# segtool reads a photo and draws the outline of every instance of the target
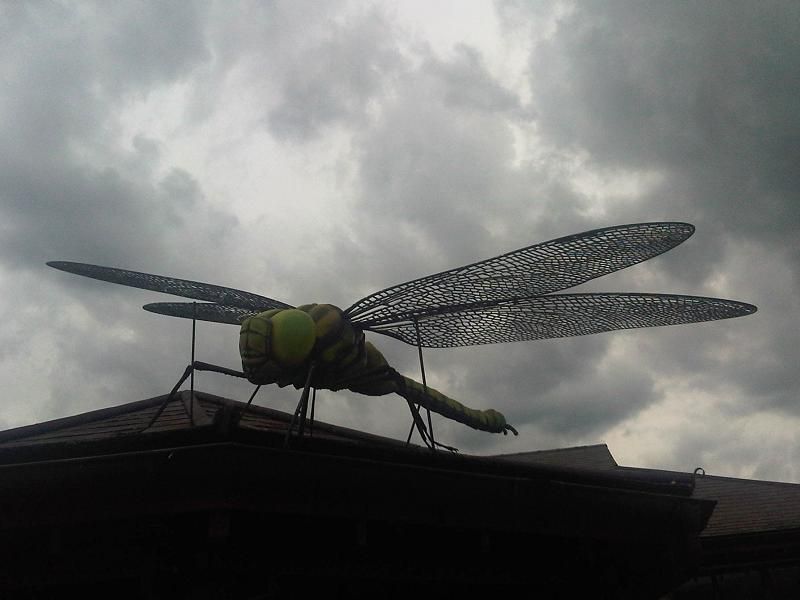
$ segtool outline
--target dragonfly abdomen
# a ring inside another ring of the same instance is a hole
[[[407,399],[441,415],[464,424],[475,429],[495,433],[506,433],[510,431],[516,434],[514,428],[507,423],[504,416],[499,412],[492,409],[484,410],[472,409],[432,388],[419,383],[405,376],[399,375],[397,393]]]

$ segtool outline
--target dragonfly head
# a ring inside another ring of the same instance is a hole
[[[257,383],[268,383],[276,381],[290,370],[303,365],[312,353],[316,339],[315,323],[308,313],[297,309],[272,309],[244,320],[241,326],[239,347],[244,370],[250,379],[257,378]]]

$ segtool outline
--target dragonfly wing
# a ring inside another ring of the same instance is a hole
[[[288,304],[266,297],[231,288],[187,280],[89,264],[61,261],[47,262],[51,267],[67,272],[108,282],[195,299],[218,304],[262,311],[274,308],[292,308]]]
[[[240,325],[243,320],[258,313],[258,310],[249,309],[212,303],[165,303],[152,303],[142,306],[146,311],[169,316],[213,322]]]
[[[473,306],[460,310],[422,316],[417,319],[421,345],[425,347],[438,348],[545,339],[585,335],[616,330],[692,323],[738,317],[754,313],[757,307],[742,302],[713,298],[679,295],[628,293],[588,293],[539,296],[517,301],[507,301],[488,306]],[[413,345],[417,345],[417,330],[412,320],[366,328],[393,337]]]
[[[345,311],[352,321],[370,327],[419,314],[444,311],[449,307],[494,303],[547,294],[566,289],[646,260],[671,249],[692,235],[694,227],[688,223],[660,222],[625,225],[594,230],[530,246],[493,258],[384,289],[359,301]]]

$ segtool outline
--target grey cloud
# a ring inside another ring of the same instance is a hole
[[[0,250],[3,270],[15,292],[5,296],[2,309],[27,326],[22,337],[14,326],[2,330],[2,345],[15,348],[14,353],[3,356],[0,366],[10,380],[9,393],[33,377],[36,382],[46,378],[50,392],[37,399],[42,418],[113,404],[129,396],[161,393],[175,375],[159,368],[184,351],[185,339],[164,339],[168,328],[138,313],[142,295],[121,288],[65,277],[43,265],[47,260],[69,259],[154,271],[202,261],[209,267],[225,261],[221,255],[238,225],[234,217],[208,205],[193,176],[176,168],[158,173],[159,143],[140,137],[134,139],[132,151],[119,147],[119,113],[126,103],[144,98],[152,91],[185,77],[208,60],[199,3],[164,6],[154,3],[65,6],[53,3],[30,3],[2,11],[8,35],[0,36],[4,59],[0,67],[6,87],[0,102]],[[8,406],[6,418],[13,422],[14,406]],[[47,314],[47,328],[39,326]]]
[[[212,58],[206,37],[206,25],[208,14],[208,2],[189,1],[175,4],[154,2],[118,4],[115,10],[111,10],[102,2],[95,5],[97,12],[84,24],[96,37],[94,50],[99,61],[100,80],[103,86],[111,85],[140,94],[142,85],[148,87],[161,82],[172,82],[186,78],[195,68],[205,65]]]
[[[126,100],[125,94],[144,95],[149,88],[180,76],[208,60],[209,56],[198,21],[197,4],[187,3],[165,6],[158,3],[117,4],[113,9],[104,4],[84,4],[79,7],[40,3],[30,3],[10,13],[7,35],[1,43],[4,57],[3,70],[7,92],[1,106],[5,141],[17,145],[8,149],[12,155],[30,151],[39,160],[57,156],[67,143],[87,136],[91,139],[103,132],[102,127],[112,125],[106,118]]]
[[[164,257],[169,255],[177,233],[194,231],[198,238],[218,239],[236,228],[236,219],[201,203],[194,181],[184,172],[172,171],[155,186],[130,180],[111,169],[99,170],[51,164],[47,173],[36,172],[23,175],[19,169],[4,178],[2,214],[7,225],[0,237],[0,249],[7,264],[40,269],[45,261],[61,258],[90,262],[94,261],[125,266],[134,260],[140,265],[164,263]]]
[[[731,420],[728,427],[720,427],[714,422],[702,421],[691,424],[682,431],[676,432],[673,454],[664,468],[679,470],[686,472],[698,467],[703,467],[707,474],[778,481],[796,481],[798,477],[797,459],[800,455],[797,445],[791,442],[797,437],[782,431],[764,431],[756,422],[736,421]]]
[[[453,83],[445,78],[454,73],[466,78],[464,66],[458,58],[454,66],[431,59],[397,82],[395,93],[384,101],[379,121],[359,138],[359,224],[379,252],[395,255],[398,265],[390,265],[400,279],[428,274],[418,270],[420,264],[427,270],[440,270],[486,257],[490,235],[485,225],[504,202],[514,202],[510,187],[515,178],[511,165],[513,158],[513,138],[504,120],[503,111],[512,110],[515,105],[498,103],[495,112],[488,112],[487,107],[462,104],[458,107],[452,106]],[[479,88],[487,82],[485,71],[475,75]],[[401,255],[391,251],[391,246],[398,243],[404,248]]]
[[[448,62],[444,62],[438,59],[431,59],[426,69],[430,75],[440,80],[444,89],[443,100],[445,104],[454,108],[470,108],[476,110],[490,112],[498,111],[507,112],[520,109],[520,103],[516,95],[500,85],[487,70],[478,51],[470,46],[462,44],[455,49],[455,57]]]
[[[0,214],[7,225],[0,234],[0,250],[8,262],[36,267],[52,257],[93,258],[124,261],[124,257],[157,254],[167,240],[162,228],[174,226],[179,214],[144,177],[157,149],[139,139],[133,153],[143,155],[134,178],[115,167],[92,166],[84,154],[98,153],[109,163],[123,165],[129,158],[113,144],[118,125],[114,117],[133,90],[140,95],[191,70],[208,59],[195,3],[163,7],[156,3],[119,4],[115,9],[87,4],[71,9],[57,5],[30,4],[15,12],[14,34],[2,42],[9,90],[0,108]],[[174,173],[159,185],[170,186],[171,202],[180,201]]]
[[[604,365],[602,370],[598,362],[604,358],[611,336],[600,335],[592,337],[514,344],[482,351],[486,359],[474,361],[462,386],[465,393],[484,399],[499,398],[506,405],[506,418],[518,426],[533,425],[565,439],[573,439],[597,434],[617,422],[646,407],[657,399],[648,370],[635,365],[623,364]]]
[[[800,82],[795,75],[800,68],[800,14],[797,3],[789,2],[758,5],[747,2],[691,5],[671,3],[614,2],[582,5],[559,23],[557,34],[537,47],[532,55],[531,79],[541,130],[560,143],[587,149],[596,163],[635,168],[645,166],[667,169],[677,185],[685,189],[685,199],[672,199],[678,210],[693,213],[705,222],[721,219],[728,228],[741,234],[770,240],[798,230],[800,216],[793,195],[800,182],[792,159],[798,152],[800,121],[796,108]]]
[[[294,55],[284,57],[288,62],[282,83],[281,100],[269,113],[268,122],[271,132],[279,138],[305,140],[315,137],[328,126],[335,124],[360,124],[366,119],[370,100],[390,83],[393,72],[401,67],[402,62],[390,25],[378,11],[370,11],[343,25],[333,24],[323,39]]]

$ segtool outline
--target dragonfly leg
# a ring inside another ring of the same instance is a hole
[[[308,410],[309,406],[309,396],[312,389],[307,382],[304,390],[304,394],[305,398],[303,401],[301,395],[302,405],[302,412],[299,424],[298,430],[298,434],[301,438],[304,433],[305,425],[307,421]]]
[[[409,444],[414,428],[417,428],[423,441],[427,447],[434,451],[437,448],[442,448],[454,453],[460,452],[457,448],[436,441],[428,433],[424,421],[419,413],[419,406],[407,400],[412,416],[412,423],[406,444],[407,446]]]
[[[413,321],[416,335],[417,346],[421,372],[423,387],[426,394],[427,392],[427,384],[422,349],[418,320],[415,317]],[[430,408],[425,407],[427,412],[428,428],[431,445],[431,449],[435,451],[436,446]],[[419,404],[417,406],[419,409]]]
[[[161,415],[168,404],[173,400],[182,384],[192,375],[195,370],[217,372],[228,375],[243,378],[247,376],[242,372],[212,364],[198,361],[194,361],[193,363],[187,366],[184,372],[167,397],[159,407],[154,415],[149,422],[139,433],[141,433],[152,427]],[[192,420],[193,425],[193,415],[187,411],[187,414]]]
[[[216,372],[240,378],[248,378],[243,372],[212,364],[199,361],[194,361],[192,365],[195,370]]]
[[[411,412],[412,418],[411,427],[407,439],[406,445],[409,445],[415,426],[419,432],[422,439],[426,446],[432,448],[431,444],[428,440],[427,430],[423,421],[419,413],[418,406],[409,400],[407,400],[408,405]]]
[[[304,432],[305,422],[307,414],[308,400],[311,387],[311,383],[312,375],[316,366],[316,362],[312,362],[309,368],[303,391],[299,402],[295,410],[286,432],[284,446],[288,446],[291,433],[294,427],[295,421],[299,418],[298,435],[302,436]]]
[[[247,412],[252,403],[254,398],[262,386],[258,384],[252,393],[246,405],[242,411],[239,420],[241,420]]]
[[[193,372],[193,367],[190,363],[186,368],[183,374],[166,398],[159,407],[154,415],[149,422],[139,433],[143,432],[150,428],[158,419],[168,404],[172,401],[180,387]]]
[[[309,436],[313,438],[313,428],[315,417],[315,407],[316,395],[317,387],[312,388],[311,409],[310,419],[309,426]]]

